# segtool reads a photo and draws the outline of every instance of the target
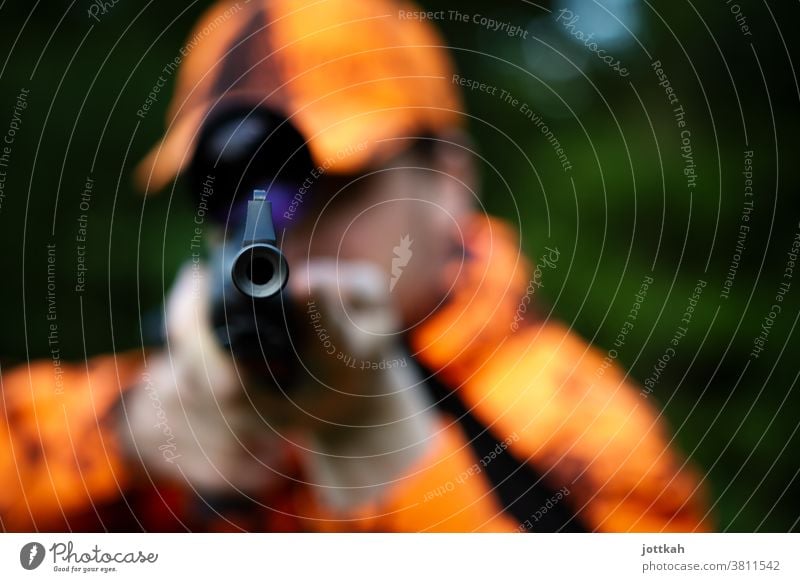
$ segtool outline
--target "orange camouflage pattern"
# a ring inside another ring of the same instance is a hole
[[[371,0],[367,2],[288,0],[255,0],[245,3],[226,0],[216,3],[195,26],[186,45],[169,111],[165,136],[142,161],[135,174],[138,185],[147,192],[159,191],[186,167],[190,161],[201,124],[212,114],[233,104],[245,104],[250,107],[265,106],[289,119],[305,138],[314,162],[331,173],[350,173],[385,162],[407,147],[409,137],[438,134],[460,125],[463,117],[461,98],[451,81],[453,66],[437,31],[427,23],[399,16],[416,8],[411,3],[393,0]]]
[[[504,223],[484,217],[477,219],[469,236],[476,259],[467,264],[453,298],[412,339],[419,359],[442,374],[476,416],[498,435],[518,434],[519,438],[508,446],[516,456],[534,465],[555,488],[568,487],[569,502],[591,531],[708,531],[711,527],[704,490],[695,471],[675,451],[665,431],[664,421],[632,381],[615,365],[608,365],[603,354],[560,323],[529,316],[518,331],[512,331],[515,314],[528,285],[530,268],[518,249],[515,233]]]
[[[551,488],[567,491],[562,502],[589,531],[709,531],[712,527],[701,479],[672,446],[658,412],[639,394],[639,388],[614,365],[598,375],[604,356],[561,324],[530,317],[516,332],[509,327],[528,281],[530,265],[519,252],[514,231],[500,221],[478,216],[466,234],[468,260],[459,259],[442,274],[445,281],[457,280],[446,303],[409,337],[414,357],[439,375],[477,419],[507,443],[508,453],[535,468]],[[124,393],[140,384],[145,358],[140,352],[102,357],[64,368],[63,389],[56,385],[52,362],[40,361],[3,372],[0,423],[0,528],[5,531],[123,530],[184,531],[518,531],[523,520],[506,512],[479,461],[457,419],[443,412],[440,427],[426,456],[388,488],[381,500],[343,515],[324,507],[312,486],[303,486],[301,463],[286,473],[296,477],[252,505],[221,509],[198,497],[185,484],[151,481],[133,452],[125,450]]]

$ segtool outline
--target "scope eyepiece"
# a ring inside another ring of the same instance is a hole
[[[271,202],[266,199],[266,192],[262,190],[255,190],[252,198],[248,203],[245,231],[242,242],[242,247],[234,259],[231,272],[233,283],[240,292],[253,299],[265,299],[277,294],[287,285],[289,273],[288,264],[282,252],[278,247],[273,223]]]

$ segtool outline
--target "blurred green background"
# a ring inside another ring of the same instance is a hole
[[[487,209],[518,224],[526,252],[538,258],[546,245],[560,250],[558,267],[546,270],[536,299],[542,314],[561,319],[605,350],[611,349],[645,275],[654,279],[635,326],[617,357],[639,383],[650,377],[676,331],[698,279],[707,281],[688,329],[649,396],[664,410],[680,446],[708,476],[719,528],[728,531],[797,531],[800,514],[800,459],[797,319],[800,312],[800,269],[791,281],[783,277],[791,244],[800,229],[797,162],[800,94],[792,65],[799,57],[792,25],[800,14],[797,3],[738,2],[738,22],[730,3],[648,3],[629,0],[570,0],[559,4],[455,2],[457,10],[522,27],[526,39],[451,18],[439,22],[463,76],[503,89],[519,100],[517,107],[484,92],[466,92],[471,132],[483,157],[483,198]],[[0,132],[6,132],[20,90],[31,91],[11,150],[0,214],[2,235],[2,367],[48,355],[47,244],[55,244],[59,347],[69,359],[141,345],[140,315],[158,306],[179,265],[188,257],[193,212],[182,187],[145,201],[132,187],[131,169],[160,135],[173,79],[144,120],[135,115],[166,64],[177,55],[193,24],[209,2],[188,4],[119,2],[95,21],[88,17],[89,2],[61,5],[7,1],[0,5],[1,66]],[[659,59],[685,111],[697,177],[692,190],[683,172],[680,131],[651,63]],[[83,293],[74,293],[79,203],[87,175],[94,179],[87,227],[87,281]],[[594,40],[630,71],[623,79],[568,32],[595,31]],[[760,357],[750,356],[753,346],[783,281],[791,282]],[[523,101],[544,120],[568,158],[572,168],[565,172],[545,134],[519,110]],[[736,249],[741,223],[750,227],[728,298],[720,295]],[[753,208],[744,224],[744,151],[753,151]],[[580,16],[571,30],[555,19],[563,7]],[[431,10],[452,10],[454,4],[431,0],[424,5]]]

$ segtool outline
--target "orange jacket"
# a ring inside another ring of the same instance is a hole
[[[3,373],[0,409],[0,529],[7,531],[123,530],[185,531],[707,531],[711,526],[700,480],[671,445],[660,417],[621,370],[604,362],[602,354],[559,323],[537,320],[528,311],[520,322],[520,303],[526,293],[530,269],[507,225],[480,217],[466,234],[467,260],[448,267],[445,279],[457,281],[441,308],[407,337],[411,353],[424,371],[440,412],[440,430],[426,456],[388,489],[380,501],[342,515],[322,505],[312,486],[302,486],[302,467],[294,467],[294,479],[254,500],[201,498],[177,483],[151,482],[137,460],[124,457],[120,444],[124,392],[142,381],[143,352],[92,358],[87,364],[66,366],[57,385],[51,361],[38,361]]]

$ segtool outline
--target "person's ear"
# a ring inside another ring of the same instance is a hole
[[[459,219],[473,210],[477,202],[477,179],[474,161],[476,154],[473,149],[472,142],[467,134],[460,130],[454,130],[444,135],[440,135],[434,143],[433,154],[433,161],[435,168],[438,172],[438,184],[435,190],[439,198],[438,203]]]

